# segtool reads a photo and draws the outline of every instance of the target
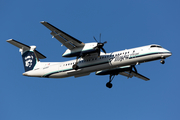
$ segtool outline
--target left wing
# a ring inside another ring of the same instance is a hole
[[[150,80],[150,79],[134,71],[129,72],[131,71],[123,71],[125,72],[121,72],[118,74],[125,76],[129,78],[132,78],[133,76],[141,79],[146,81]]]
[[[82,42],[71,36],[55,27],[49,23],[45,21],[42,21],[41,23],[50,30],[52,31],[51,34],[53,37],[54,37],[65,46],[69,49],[71,50],[75,48],[82,47],[84,47],[85,44]]]
[[[135,71],[133,70],[131,65],[127,65],[129,66],[124,66],[116,68],[106,70],[98,71],[97,70],[96,75],[109,75],[107,74],[112,75],[118,75],[119,74],[127,77],[128,78],[136,77],[146,81],[150,80],[150,79],[138,73],[136,69]]]

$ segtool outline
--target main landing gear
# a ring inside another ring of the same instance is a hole
[[[78,70],[79,68],[79,67],[76,62],[72,67],[74,70]]]
[[[115,76],[116,75],[110,74],[109,80],[110,81],[106,83],[106,87],[111,88],[112,88],[113,84],[112,86],[112,83],[111,83]]]
[[[78,70],[79,68],[80,67],[76,64],[78,64],[78,59],[81,57],[77,57],[76,59],[76,63],[71,67],[75,70]]]

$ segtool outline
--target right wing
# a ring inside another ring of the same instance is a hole
[[[84,43],[71,36],[55,27],[49,23],[44,21],[41,22],[41,23],[50,30],[52,31],[51,34],[53,37],[54,37],[65,46],[69,49],[71,50],[75,48],[82,47],[85,45]]]

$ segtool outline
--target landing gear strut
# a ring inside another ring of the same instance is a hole
[[[106,83],[106,87],[111,88],[112,88],[113,84],[112,86],[112,83],[111,83],[115,76],[116,75],[110,74],[109,80],[110,81]]]
[[[75,70],[78,70],[79,68],[78,64],[77,66],[79,57],[77,57],[76,59],[76,63],[71,67]]]

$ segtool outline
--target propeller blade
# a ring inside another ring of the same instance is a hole
[[[104,48],[101,48],[101,49],[106,55],[106,52]]]
[[[97,43],[98,43],[98,42],[94,36],[93,37]]]
[[[99,40],[101,44],[101,33],[100,34],[100,39],[99,37],[100,40]]]
[[[106,44],[108,42],[106,41],[102,44]]]
[[[100,57],[100,49],[98,49],[98,57]]]

